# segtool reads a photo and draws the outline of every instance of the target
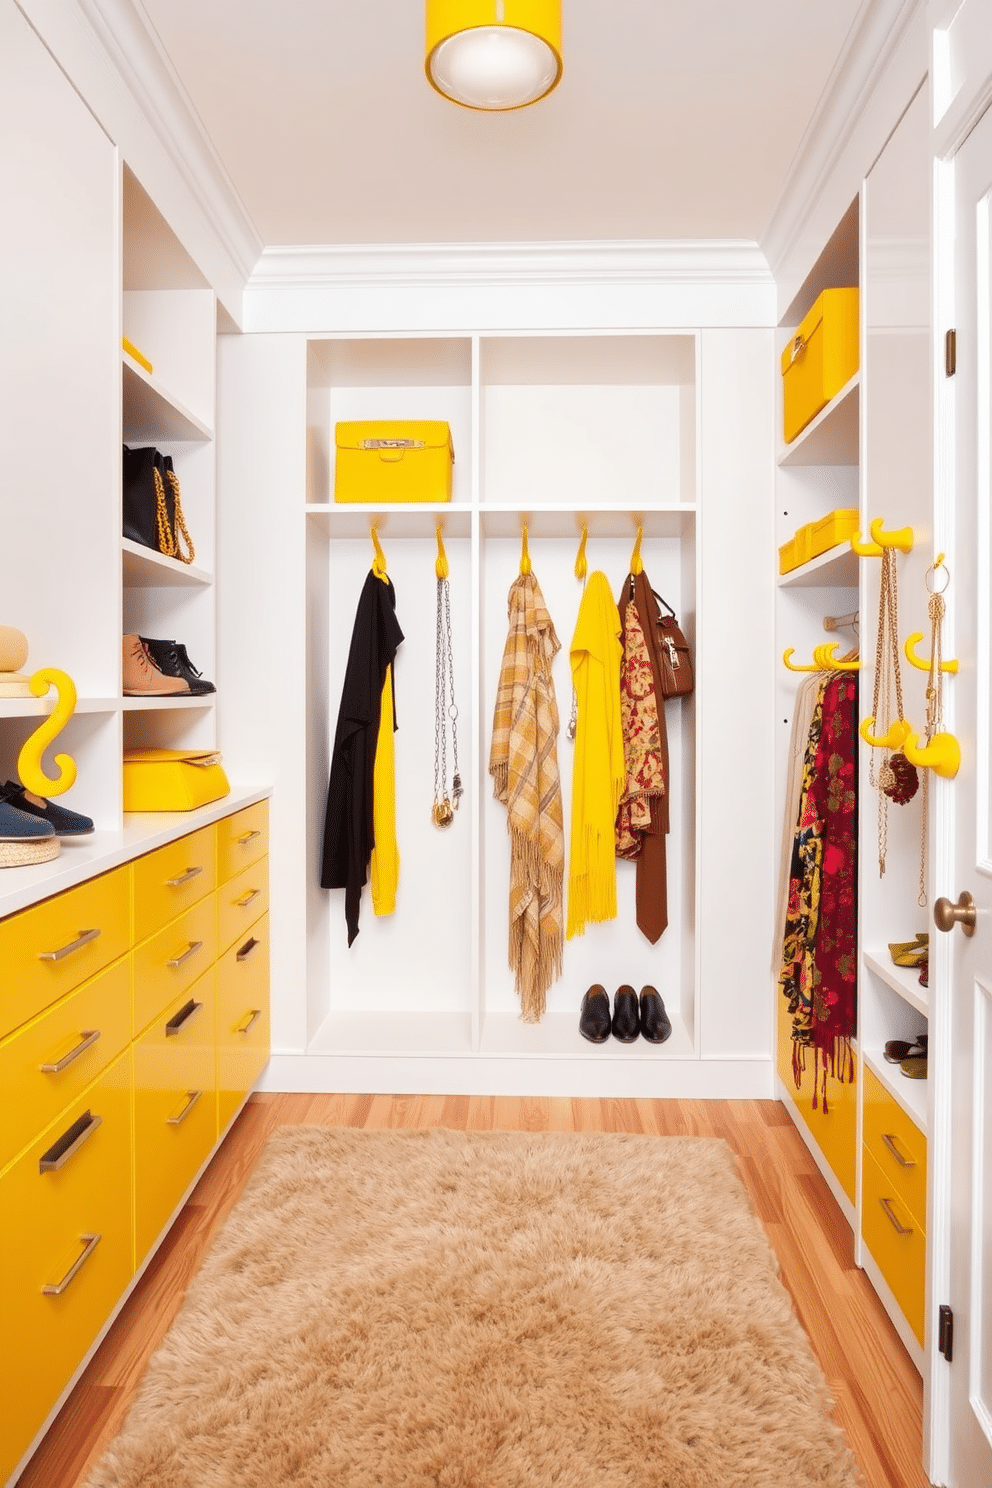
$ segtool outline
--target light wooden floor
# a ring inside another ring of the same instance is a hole
[[[90,1465],[119,1428],[146,1361],[175,1314],[213,1234],[238,1195],[269,1133],[279,1124],[328,1124],[366,1127],[612,1131],[724,1137],[740,1159],[742,1174],[780,1262],[781,1272],[835,1395],[837,1418],[846,1429],[869,1488],[924,1488],[928,1481],[921,1465],[922,1384],[868,1281],[853,1263],[853,1236],[783,1107],[776,1102],[363,1096],[259,1095],[249,1101],[22,1477],[18,1488],[77,1488]]]

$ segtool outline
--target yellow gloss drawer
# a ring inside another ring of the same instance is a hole
[[[132,1276],[132,1231],[131,1056],[128,1050],[0,1178],[0,1315],[5,1343],[0,1352],[0,1481],[6,1480],[94,1340]]]
[[[136,1265],[141,1262],[172,1214],[217,1139],[215,1059],[216,971],[213,966],[165,1008],[134,1046],[135,1116],[135,1223]]]
[[[133,862],[134,942],[140,943],[214,890],[217,883],[215,833],[212,825],[167,844]]]
[[[269,990],[269,917],[265,915],[253,925],[244,937],[229,948],[218,964],[217,1080],[218,1086],[218,1127],[223,1131],[268,1061],[270,1046]]]
[[[924,1229],[909,1211],[895,1188],[865,1148],[863,1155],[862,1188],[862,1236],[921,1346],[924,1342],[926,1239]]]
[[[863,1139],[865,1148],[915,1219],[925,1227],[926,1221],[927,1142],[925,1136],[872,1072],[866,1068],[863,1093]]]
[[[130,918],[129,865],[125,865],[0,921],[0,1038],[32,1018],[108,964],[122,956],[130,947]]]
[[[246,868],[268,854],[269,846],[268,817],[268,802],[264,800],[220,820],[217,824],[218,883],[225,883]]]
[[[131,1042],[131,960],[127,956],[100,973],[0,1045],[0,1164],[0,1170],[40,1131],[44,1130]]]
[[[850,1080],[843,1083],[833,1076],[826,1077],[826,1111],[824,1111],[824,1080],[822,1058],[819,1064],[819,1079],[816,1075],[817,1061],[813,1050],[806,1050],[800,1088],[796,1088],[792,1068],[793,1043],[787,1032],[790,1021],[786,1012],[785,1023],[779,1023],[778,1060],[780,1078],[848,1199],[854,1205],[856,1190],[857,1117],[857,1058],[852,1052],[850,1069],[845,1068],[844,1074],[853,1072]]]
[[[263,858],[220,886],[217,897],[218,905],[219,952],[223,953],[261,916],[267,912],[269,905],[268,882],[268,858]]]
[[[138,1033],[216,960],[216,896],[211,896],[197,904],[157,934],[137,947],[134,953],[134,1032]]]

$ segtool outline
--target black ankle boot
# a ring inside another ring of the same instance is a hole
[[[164,675],[185,680],[192,695],[199,696],[216,691],[214,684],[202,678],[202,674],[192,664],[188,656],[185,645],[172,640],[154,639],[140,637],[141,641],[147,648],[155,664]]]

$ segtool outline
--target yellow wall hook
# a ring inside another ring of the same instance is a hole
[[[813,651],[814,662],[823,670],[838,672],[855,672],[860,670],[861,664],[859,660],[845,661],[836,657],[840,642],[818,644]]]
[[[377,527],[371,526],[370,534],[375,554],[372,565],[372,571],[374,575],[382,580],[386,577],[387,568],[386,559],[378,537]]]
[[[435,566],[435,572],[438,580],[443,580],[449,577],[450,571],[443,540],[443,525],[439,522],[436,527],[437,555]]]
[[[643,536],[643,529],[641,525],[637,525],[635,542],[630,562],[630,570],[633,575],[637,576],[643,572],[643,564],[641,556],[641,548]]]
[[[873,735],[871,731],[875,725],[876,719],[872,716],[865,719],[859,727],[859,734],[866,743],[875,748],[883,748],[896,751],[902,748],[911,731],[911,726],[904,720],[898,719],[893,722],[886,734],[878,736]]]
[[[916,655],[916,648],[924,639],[922,632],[914,632],[907,639],[904,646],[904,652],[908,661],[916,668],[924,672],[930,672],[931,662],[923,659]],[[942,661],[939,669],[942,673],[957,674],[959,670],[959,663],[957,659]]]
[[[531,573],[531,562],[529,553],[528,534],[528,527],[524,525],[521,532],[521,545],[520,574],[525,577]]]
[[[42,756],[73,715],[77,696],[74,682],[65,672],[54,668],[45,668],[34,673],[30,679],[31,692],[37,697],[43,697],[53,684],[57,691],[57,700],[52,712],[24,743],[17,760],[17,772],[24,788],[37,796],[50,797],[60,795],[69,790],[76,780],[77,768],[74,760],[67,754],[57,754],[54,761],[60,773],[56,778],[49,778],[43,771]]]
[[[934,735],[930,741],[922,748],[918,747],[919,737],[916,733],[910,733],[905,740],[903,747],[906,758],[914,765],[931,769],[942,778],[952,779],[958,773],[961,757],[960,747],[955,736],[949,733],[940,732]]]
[[[786,649],[783,655],[783,662],[788,669],[793,672],[799,672],[812,673],[821,669],[815,664],[811,665],[805,665],[795,664],[791,661],[791,657],[795,654],[795,648],[791,647]]]
[[[574,567],[574,572],[577,579],[584,580],[588,572],[588,565],[586,551],[588,532],[588,528],[584,523],[581,530],[581,539]]]
[[[881,557],[883,549],[877,543],[869,541],[864,543],[861,539],[861,534],[860,530],[850,537],[850,545],[853,552],[859,557]]]
[[[870,529],[872,540],[882,548],[892,548],[904,553],[908,553],[912,551],[914,543],[913,527],[907,526],[888,533],[883,532],[883,518],[875,518],[870,525]]]

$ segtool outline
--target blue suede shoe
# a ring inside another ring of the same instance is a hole
[[[5,788],[0,794],[0,841],[15,842],[24,842],[40,840],[53,837],[55,833],[54,828],[51,824],[15,807],[7,802]]]
[[[71,836],[84,835],[94,831],[94,823],[92,819],[25,791],[23,787],[14,782],[8,781],[0,790],[0,806],[11,807],[18,813],[26,814],[37,828],[46,824],[50,831],[43,835]]]

